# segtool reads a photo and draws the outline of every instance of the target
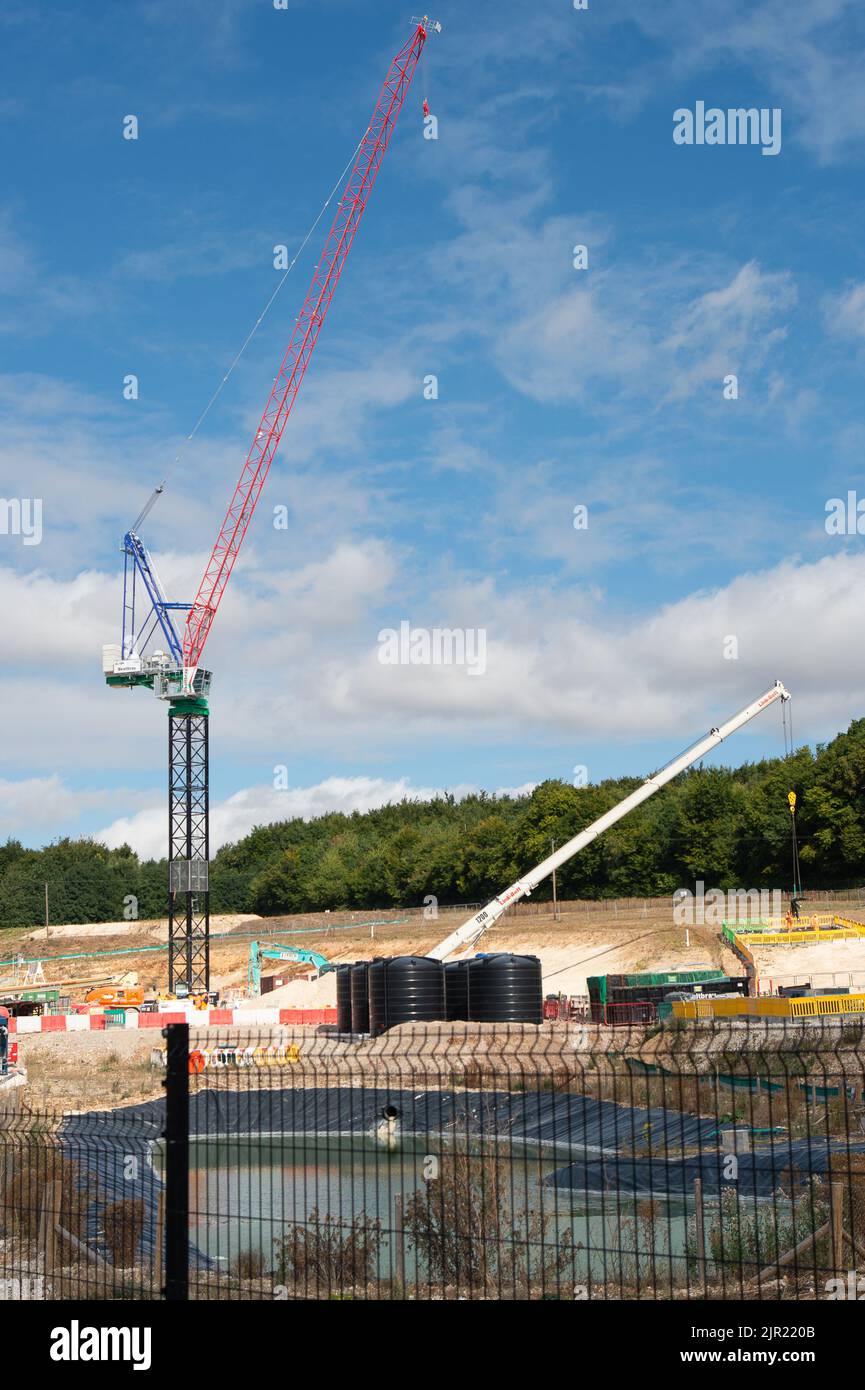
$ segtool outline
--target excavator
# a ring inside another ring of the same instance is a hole
[[[336,968],[324,956],[313,950],[277,945],[263,946],[257,941],[253,941],[250,945],[248,963],[248,991],[251,997],[257,997],[261,991],[260,963],[262,959],[310,965],[320,975]]]

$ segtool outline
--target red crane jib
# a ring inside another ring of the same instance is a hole
[[[200,660],[217,610],[298,393],[373,186],[427,38],[425,26],[421,23],[393,60],[342,196],[330,231],[284,357],[187,620],[183,644],[184,671],[190,681]]]

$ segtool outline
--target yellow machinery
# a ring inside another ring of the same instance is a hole
[[[179,1000],[191,1002],[196,1009],[203,1010],[208,1008],[210,1004],[216,1002],[216,995],[213,991],[209,993],[201,992],[185,995],[180,995],[167,991],[158,993],[157,1000],[158,1004],[174,1002]]]

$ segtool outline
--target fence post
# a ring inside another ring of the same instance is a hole
[[[165,1197],[164,1296],[169,1301],[188,1301],[189,1226],[189,1024],[168,1024],[164,1029],[167,1045],[165,1140],[166,1150]]]
[[[405,1297],[405,1247],[404,1224],[404,1201],[402,1192],[394,1194],[394,1241],[396,1248],[396,1278],[401,1295]]]
[[[44,1269],[47,1274],[53,1272],[56,1260],[57,1227],[60,1217],[61,1197],[61,1185],[60,1180],[49,1178],[43,1192],[39,1236],[39,1243],[41,1247]]]
[[[698,1278],[700,1286],[705,1286],[706,1278],[706,1257],[704,1212],[702,1182],[701,1178],[695,1178],[694,1183],[695,1211],[695,1230]]]
[[[165,1187],[158,1194],[157,1206],[156,1231],[154,1247],[153,1280],[154,1287],[162,1291],[164,1279],[165,1208]]]
[[[832,1265],[835,1275],[840,1277],[843,1273],[844,1258],[843,1203],[844,1187],[842,1182],[831,1182],[830,1191],[831,1207]]]

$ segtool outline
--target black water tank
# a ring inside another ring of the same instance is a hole
[[[444,968],[445,1000],[445,1017],[447,1021],[468,1021],[468,972],[471,960],[462,960],[446,964]]]
[[[351,979],[352,963],[343,963],[336,966],[336,996],[337,1018],[337,1032],[348,1033],[352,1031],[351,1012]]]
[[[386,1015],[385,959],[379,958],[370,964],[368,983],[368,994],[370,1018],[370,1031],[373,1036],[378,1036],[387,1028]]]
[[[375,961],[369,970],[370,1031],[375,1036],[401,1023],[443,1021],[445,1017],[444,969],[442,963],[428,957],[405,956]]]
[[[473,1022],[521,1022],[540,1024],[543,1016],[542,973],[540,960],[535,957],[503,953],[475,958],[468,968],[468,1017]]]
[[[350,1000],[351,1032],[364,1034],[370,1032],[369,1000],[368,995],[368,974],[370,966],[370,962],[357,962],[350,967]]]

